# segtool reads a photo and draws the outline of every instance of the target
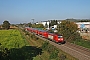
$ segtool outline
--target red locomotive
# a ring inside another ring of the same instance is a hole
[[[64,43],[64,40],[62,35],[55,34],[53,33],[49,33],[48,36],[49,40],[50,38],[51,40],[56,42],[57,43]]]
[[[32,33],[36,34],[45,38],[53,41],[57,43],[65,43],[63,36],[58,34],[50,33],[47,31],[43,30],[39,30],[35,28],[26,28],[26,30]]]

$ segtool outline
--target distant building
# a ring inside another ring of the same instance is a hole
[[[78,26],[78,28],[83,29],[81,28],[86,28],[90,30],[90,22],[75,22]],[[50,20],[48,21],[42,21],[35,23],[38,24],[43,24],[45,27],[46,22],[48,26],[47,30],[48,28],[49,30],[49,26]],[[60,24],[62,20],[57,20],[57,23]],[[57,25],[55,25],[51,27],[56,28],[57,28]],[[73,20],[73,22],[74,22],[74,21]]]
[[[90,30],[90,22],[77,22],[76,24],[78,25],[79,31],[80,32],[89,32]]]
[[[49,21],[39,21],[41,22],[36,22],[36,24],[43,24],[45,27],[46,23],[48,27],[46,28],[49,29]]]
[[[86,28],[90,29],[90,22],[76,22],[76,23],[78,26],[78,28]]]
[[[57,20],[57,23],[60,24],[62,20]]]

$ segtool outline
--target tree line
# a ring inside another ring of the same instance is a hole
[[[0,28],[8,30],[9,29],[11,24],[10,25],[9,21],[5,20],[1,26],[0,27]]]
[[[81,39],[80,34],[77,32],[78,28],[77,24],[75,22],[67,20],[62,20],[60,24],[57,23],[57,20],[50,20],[50,22],[49,26],[57,25],[57,28],[58,32],[56,33],[61,34],[64,36],[65,40],[72,42],[72,40],[76,40]],[[38,28],[47,28],[47,26],[42,26],[44,25],[42,24],[34,24],[28,23],[26,24],[19,24],[19,26],[24,27],[22,26],[26,27],[27,25],[27,27]],[[8,20],[7,22],[6,19],[3,23],[2,27],[4,28],[2,29],[9,29],[10,28],[10,24]],[[47,25],[47,23],[45,24]],[[52,31],[51,29],[50,31]],[[53,31],[53,33],[54,33],[54,32]]]

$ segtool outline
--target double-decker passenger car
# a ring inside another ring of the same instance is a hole
[[[43,30],[39,30],[35,28],[26,28],[26,30],[30,32],[40,36],[53,41],[57,43],[65,43],[64,39],[62,35],[53,33],[49,33],[48,31]]]

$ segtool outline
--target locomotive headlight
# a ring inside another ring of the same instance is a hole
[[[57,39],[62,41],[64,39],[62,38]]]

